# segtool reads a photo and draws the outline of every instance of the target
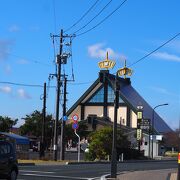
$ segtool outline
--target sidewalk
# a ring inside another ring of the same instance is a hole
[[[176,180],[177,178],[177,169],[163,169],[161,170],[156,170],[140,171],[128,172],[124,172],[118,175],[116,179],[117,180]],[[112,178],[106,178],[109,180]]]

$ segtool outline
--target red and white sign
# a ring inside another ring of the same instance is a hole
[[[79,116],[76,114],[75,113],[72,117],[72,118],[74,121],[78,121],[79,120]]]

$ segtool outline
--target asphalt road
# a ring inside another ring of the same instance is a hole
[[[100,179],[100,177],[106,174],[110,174],[110,164],[78,164],[76,165],[45,165],[27,166],[23,166],[19,167],[19,172],[18,180],[52,180],[61,179],[65,180],[74,179],[85,180]],[[117,172],[128,171],[152,170],[163,169],[177,168],[177,162],[175,161],[150,161],[148,162],[129,162],[119,163]]]

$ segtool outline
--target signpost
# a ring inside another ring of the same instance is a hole
[[[79,127],[78,123],[79,117],[77,114],[75,114],[72,116],[72,120],[74,121],[72,125],[72,129],[74,129],[74,132],[75,134],[78,138],[78,163],[80,160],[80,137],[76,132],[76,131]]]
[[[80,137],[76,132],[76,128],[74,131],[76,136],[78,137],[78,163],[80,160]]]

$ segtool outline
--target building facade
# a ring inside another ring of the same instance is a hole
[[[120,90],[119,102],[119,106],[117,110],[118,113],[117,118],[117,123],[130,131],[137,129],[137,116],[138,106],[143,106],[143,118],[149,119],[151,124],[153,109],[143,98],[132,86],[131,83],[130,78],[121,78],[109,73],[109,70],[101,70],[98,77],[95,81],[79,99],[75,103],[69,110],[67,113],[68,119],[72,119],[74,114],[78,115],[80,121],[87,120],[89,116],[97,117],[103,121],[103,118],[106,125],[108,123],[113,124],[114,118],[114,114],[115,84],[116,80]],[[157,134],[162,134],[166,132],[172,131],[171,129],[159,115],[154,111],[154,131]],[[147,137],[144,143],[144,149],[148,151],[150,142]],[[149,152],[145,152],[145,155],[148,155]],[[158,155],[158,152],[155,153]]]

